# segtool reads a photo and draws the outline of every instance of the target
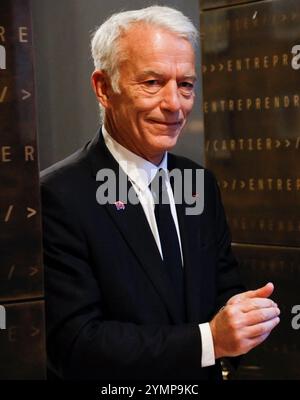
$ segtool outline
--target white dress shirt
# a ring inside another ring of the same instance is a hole
[[[164,169],[167,173],[167,160],[168,154],[166,151],[160,164],[157,166],[130,151],[121,145],[110,136],[104,126],[102,126],[102,131],[105,143],[108,149],[117,162],[128,177],[136,192],[144,211],[161,256],[163,259],[162,249],[154,211],[155,204],[149,186],[153,179],[159,169]],[[199,325],[202,343],[202,354],[201,363],[202,367],[210,366],[215,364],[215,358],[213,340],[209,323],[203,323]],[[166,185],[170,203],[171,212],[175,225],[178,237],[181,254],[182,263],[183,265],[183,258],[179,227],[178,222],[175,203],[172,189],[169,181],[167,178]]]

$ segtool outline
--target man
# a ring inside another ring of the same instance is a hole
[[[194,47],[198,35],[191,22],[178,11],[165,7],[153,7],[114,15],[97,30],[91,42],[95,68],[92,78],[93,87],[102,110],[103,126],[95,138],[75,154],[44,171],[41,178],[42,191],[48,356],[51,372],[64,379],[221,379],[219,359],[225,356],[234,357],[245,353],[265,340],[279,321],[279,308],[268,298],[273,290],[273,284],[245,293],[239,281],[236,262],[231,252],[230,237],[216,181],[210,172],[205,170],[203,191],[194,195],[204,196],[204,211],[195,215],[187,215],[185,202],[175,203],[168,173],[176,169],[182,172],[201,168],[190,160],[167,153],[173,148],[193,106],[196,75]],[[115,172],[117,187],[123,173],[138,196],[139,204],[132,204],[117,196],[114,202],[103,204],[96,194],[103,182],[98,181],[103,169]],[[156,204],[150,186],[158,171],[163,171],[163,189],[170,202],[166,205]]]

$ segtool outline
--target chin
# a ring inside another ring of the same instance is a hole
[[[174,137],[167,137],[165,136],[161,138],[161,140],[156,145],[157,149],[162,152],[171,150],[177,143],[178,136]]]
[[[177,132],[175,135],[174,133],[171,135],[163,136],[162,138],[162,142],[169,146],[175,146],[179,137],[180,132]]]

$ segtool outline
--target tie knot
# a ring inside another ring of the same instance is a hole
[[[150,189],[152,193],[155,204],[169,204],[169,198],[166,185],[167,175],[166,171],[164,169],[160,168],[157,172],[149,186]]]

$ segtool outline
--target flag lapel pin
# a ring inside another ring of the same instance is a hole
[[[123,210],[125,209],[125,205],[124,202],[123,202],[119,200],[120,201],[117,201],[114,203],[117,210],[120,211],[118,210]]]

